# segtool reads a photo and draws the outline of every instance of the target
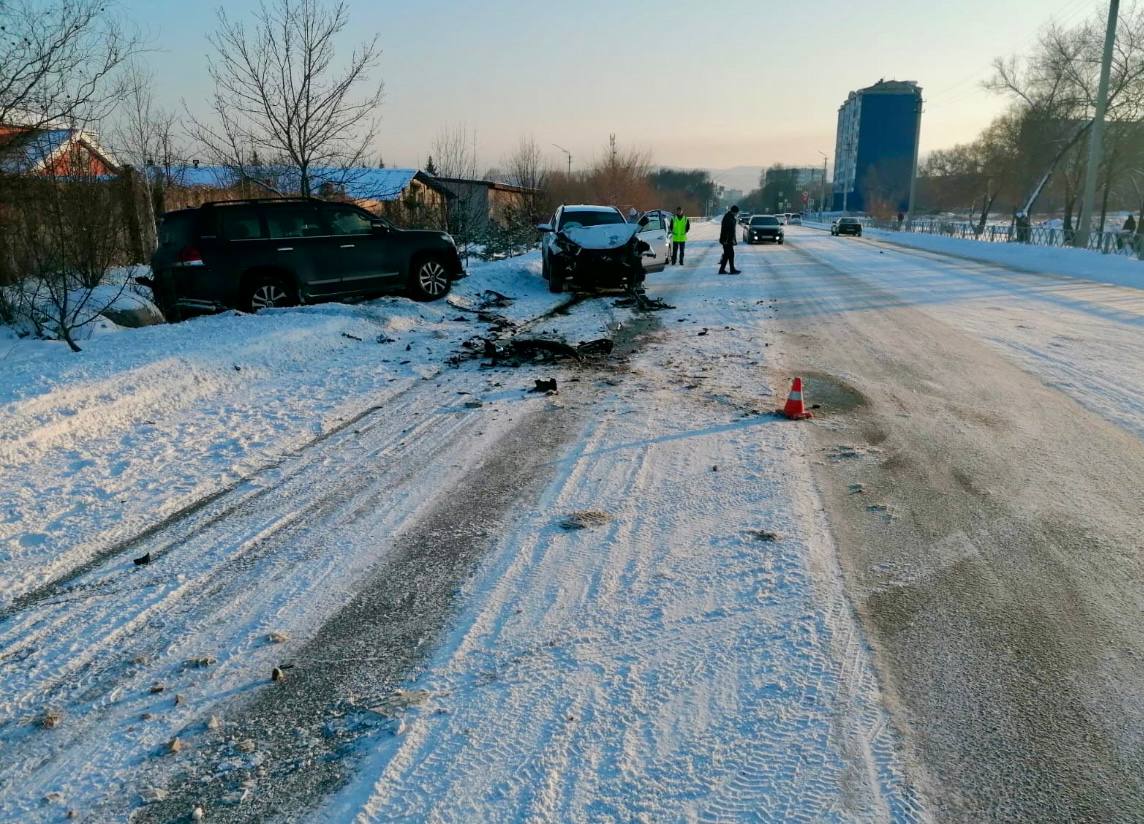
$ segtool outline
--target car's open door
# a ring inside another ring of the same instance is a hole
[[[662,215],[654,212],[646,215],[647,223],[641,229],[638,237],[652,247],[643,260],[644,270],[648,272],[657,272],[662,270],[667,266],[669,251],[667,227]]]

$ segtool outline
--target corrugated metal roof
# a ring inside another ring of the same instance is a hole
[[[15,136],[7,144],[0,156],[0,169],[9,174],[21,174],[31,172],[49,160],[72,139],[73,134],[79,134],[73,129],[49,129],[29,132]]]
[[[356,167],[345,169],[329,167],[311,168],[311,189],[316,192],[324,184],[330,184],[345,192],[348,197],[362,200],[393,201],[400,197],[419,173],[416,169]],[[237,184],[240,178],[237,172],[226,166],[204,166],[188,167],[173,176],[184,185],[225,188]],[[285,192],[296,192],[300,187],[296,172],[292,170],[281,175],[272,171],[264,175],[252,170],[250,174],[251,178],[269,180],[271,189],[279,189]]]

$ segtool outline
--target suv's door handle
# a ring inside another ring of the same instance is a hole
[[[293,247],[280,247],[276,250],[279,252],[285,252],[294,251]]]
[[[355,248],[355,244],[343,244],[339,247],[343,249]]]

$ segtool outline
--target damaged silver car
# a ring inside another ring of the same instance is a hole
[[[558,207],[550,223],[536,226],[543,234],[541,245],[543,274],[551,292],[562,292],[568,287],[583,289],[602,288],[617,288],[631,291],[641,287],[646,275],[644,257],[655,257],[648,242],[640,236],[649,224],[644,217],[637,223],[628,223],[618,209],[606,206],[576,205]]]

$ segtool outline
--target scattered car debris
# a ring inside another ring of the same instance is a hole
[[[216,657],[210,656],[201,657],[189,659],[184,663],[187,668],[205,668],[214,665],[217,661]]]
[[[564,529],[570,531],[602,527],[611,521],[611,516],[606,512],[591,510],[573,512],[559,522],[559,526]]]
[[[212,715],[209,719],[206,725],[208,730],[218,730],[221,726],[221,719],[216,715]]]
[[[343,331],[341,334],[344,338],[350,339],[355,341],[362,342],[362,338],[352,334]]]
[[[752,529],[747,532],[755,540],[763,542],[776,542],[780,540],[782,536],[778,533],[766,530],[758,529]]]
[[[168,741],[167,748],[168,752],[175,755],[185,748],[185,743],[177,736]]]
[[[150,688],[149,692],[152,694],[159,694],[165,691],[165,685],[160,682],[155,682]]]
[[[38,722],[41,727],[47,729],[53,729],[61,723],[63,717],[61,712],[55,709],[48,709],[43,713]]]
[[[640,311],[660,311],[674,309],[677,307],[666,303],[663,299],[657,298],[648,298],[644,292],[634,292],[628,296],[613,302],[613,306],[621,308],[635,308]]]
[[[142,556],[134,559],[133,560],[134,565],[139,566],[145,565],[151,563],[151,556],[150,551]]]
[[[386,344],[395,343],[396,339],[390,337],[383,333],[382,333],[377,336],[376,341],[379,344]]]
[[[557,393],[558,391],[556,378],[550,379],[536,379],[534,387],[528,391],[535,393]]]
[[[197,821],[202,821],[205,817],[205,813],[204,808],[200,805],[195,805],[193,809],[191,814],[192,820]]]
[[[278,667],[273,667],[271,675],[271,680],[274,682],[279,682],[285,680],[285,674],[283,670]]]
[[[142,790],[141,797],[144,803],[153,803],[165,801],[169,795],[168,791],[162,788],[156,787],[150,787]]]
[[[278,631],[271,631],[267,636],[268,642],[275,644],[283,643],[289,640],[289,635],[286,633]]]
[[[475,409],[483,407],[483,402],[479,400],[471,400],[466,402],[462,405],[466,408],[471,409]]]

